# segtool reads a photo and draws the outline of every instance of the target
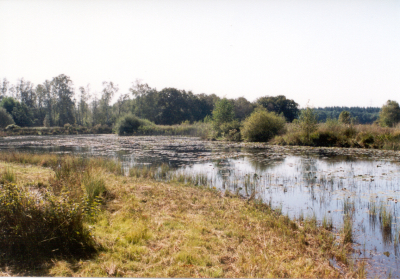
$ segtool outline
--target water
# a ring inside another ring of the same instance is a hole
[[[177,137],[118,137],[114,135],[79,135],[75,136],[41,136],[9,137],[0,139],[0,149],[12,151],[20,150],[36,153],[48,152],[77,154],[81,156],[104,156],[120,160],[126,170],[135,165],[154,165],[169,164],[175,173],[203,177],[211,187],[238,193],[247,198],[255,192],[255,197],[282,210],[282,213],[296,219],[314,215],[320,223],[325,218],[333,223],[335,234],[343,225],[343,217],[345,213],[352,216],[355,253],[350,257],[357,259],[364,259],[369,263],[367,267],[368,277],[387,276],[400,277],[399,259],[400,207],[400,158],[398,153],[369,150],[271,147],[258,144],[226,144],[219,142],[206,142],[195,138]],[[391,217],[386,225],[382,213],[390,213]]]

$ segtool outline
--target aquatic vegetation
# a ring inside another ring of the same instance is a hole
[[[345,214],[343,217],[343,227],[342,231],[343,237],[343,244],[350,243],[353,241],[353,221],[350,215]]]
[[[354,202],[347,198],[346,197],[343,201],[343,210],[344,214],[349,215],[353,215],[355,211],[355,207]]]
[[[322,222],[322,227],[326,229],[327,230],[332,230],[333,228],[333,222],[332,218],[329,218],[325,215]]]
[[[383,239],[385,243],[387,243],[391,241],[392,235],[392,222],[393,217],[391,212],[383,202],[381,202],[379,216],[379,220]]]
[[[317,226],[310,225],[307,230],[302,229],[287,216],[283,215],[257,200],[246,200],[229,194],[223,195],[218,191],[199,187],[188,187],[178,183],[158,182],[152,179],[145,180],[113,174],[104,168],[100,171],[108,191],[112,192],[112,200],[107,200],[96,218],[86,221],[84,203],[78,204],[68,192],[62,191],[58,194],[52,191],[52,182],[67,183],[77,180],[70,177],[78,176],[84,181],[86,172],[79,174],[75,172],[87,166],[86,160],[76,167],[70,164],[65,164],[61,161],[58,179],[50,176],[48,190],[54,200],[41,204],[40,208],[55,205],[53,212],[62,208],[71,215],[74,207],[82,218],[83,230],[69,232],[61,238],[64,251],[69,251],[69,244],[74,244],[73,239],[78,239],[81,247],[62,258],[52,258],[46,269],[36,270],[31,274],[61,276],[61,275],[95,277],[105,276],[152,277],[188,277],[198,274],[202,276],[217,275],[223,277],[248,277],[252,274],[258,277],[337,277],[341,275],[329,263],[327,257],[337,256],[340,249],[334,245],[334,240],[329,232],[318,230]],[[97,247],[101,247],[98,252],[83,260],[79,260],[74,255],[88,253]],[[205,181],[205,177],[193,176],[185,178],[186,183]],[[53,235],[57,238],[47,241],[52,245],[59,245],[57,235]],[[30,176],[21,175],[21,181],[29,181]],[[68,231],[67,221],[59,227]],[[22,202],[22,204],[36,206],[36,202]],[[191,264],[190,268],[182,268],[182,264]],[[12,166],[21,171],[25,166]],[[46,242],[37,242],[38,245],[47,245]],[[14,190],[15,195],[23,192]],[[42,215],[49,221],[50,216]],[[238,250],[238,255],[234,254],[234,249]],[[90,175],[96,175],[95,169]],[[80,184],[73,184],[79,189]],[[71,262],[78,263],[72,267]],[[36,229],[43,229],[40,225]]]

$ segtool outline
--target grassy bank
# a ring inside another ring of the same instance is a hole
[[[215,190],[172,181],[168,183],[156,180],[153,172],[146,169],[130,169],[130,176],[123,176],[119,163],[101,159],[84,159],[51,155],[12,153],[1,153],[0,178],[3,195],[12,184],[18,189],[17,194],[27,201],[17,208],[23,213],[7,228],[16,230],[29,244],[23,254],[8,253],[8,257],[0,256],[2,275],[69,276],[101,277],[108,276],[149,277],[323,277],[358,276],[363,270],[350,269],[351,263],[346,256],[351,246],[344,241],[345,235],[334,237],[331,232],[318,226],[316,220],[312,218],[295,222],[255,200],[245,200],[231,193],[222,194]],[[53,222],[48,224],[61,232],[55,238],[67,237],[68,242],[53,241],[52,245],[42,244],[52,240],[46,233],[40,241],[40,231],[35,232],[35,241],[22,231],[15,228],[34,226],[43,216],[38,215],[26,217],[26,212],[57,212],[59,223]],[[79,233],[64,234],[70,227],[65,225],[77,214],[76,223],[71,224],[72,228],[80,228]],[[333,256],[343,268],[342,273],[333,268],[328,261]],[[38,250],[38,244],[43,252],[33,259],[23,256]],[[10,204],[2,202],[0,212],[2,221],[6,210],[10,208]],[[80,242],[80,254],[70,249]],[[3,223],[1,234],[9,233]],[[10,242],[8,249],[18,249]],[[63,243],[64,247],[54,247],[58,244]],[[77,235],[83,235],[77,242]]]

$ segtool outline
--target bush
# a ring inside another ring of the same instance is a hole
[[[0,108],[0,128],[4,128],[11,124],[14,124],[14,121],[12,117],[4,108]]]
[[[273,112],[269,112],[264,108],[257,108],[249,117],[244,120],[242,130],[241,128],[241,133],[243,137],[246,141],[265,142],[269,140],[276,135],[281,133],[284,129],[285,125],[285,119]]]
[[[15,124],[11,124],[9,125],[4,129],[7,130],[12,130],[21,128],[21,127]]]
[[[221,136],[225,139],[229,141],[239,141],[241,140],[240,131],[240,122],[237,120],[232,120],[234,121],[222,123],[219,127],[219,131]]]
[[[130,114],[124,116],[117,121],[116,128],[116,132],[120,135],[131,135],[138,131],[140,127],[149,126],[154,126],[154,124],[148,120],[144,119],[141,119],[134,115]]]

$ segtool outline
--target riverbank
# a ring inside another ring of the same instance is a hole
[[[38,258],[34,264],[2,259],[2,275],[67,276],[102,277],[107,276],[147,277],[334,277],[363,275],[363,268],[356,271],[346,255],[352,247],[343,244],[344,234],[334,238],[331,232],[318,226],[315,219],[293,221],[252,198],[245,200],[232,193],[222,194],[216,190],[172,181],[168,183],[156,180],[142,170],[131,170],[131,176],[123,176],[119,163],[100,159],[83,159],[53,155],[45,155],[14,153],[3,153],[0,165],[3,184],[9,179],[23,191],[51,193],[55,199],[67,199],[72,203],[79,204],[83,198],[86,202],[92,188],[101,188],[101,200],[92,204],[94,214],[82,217],[83,233],[88,232],[95,251],[78,256],[50,251]],[[341,272],[332,267],[329,260],[333,256],[342,268]]]

